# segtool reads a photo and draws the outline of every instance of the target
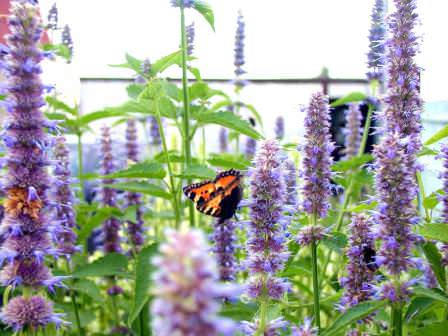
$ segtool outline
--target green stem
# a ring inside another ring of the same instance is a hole
[[[391,330],[391,336],[402,336],[403,334],[402,313],[402,307],[401,303],[397,304],[392,304],[391,309],[391,323],[392,321]]]
[[[80,336],[84,336],[85,332],[81,325],[81,323],[79,311],[75,293],[74,291],[70,289],[69,292],[73,308],[75,315],[76,325]],[[72,274],[72,268],[69,261],[67,259],[66,262],[66,267],[69,274]]]
[[[318,278],[318,263],[317,248],[317,244],[314,240],[311,245],[312,269],[313,291],[314,305],[314,309],[315,323],[319,331],[321,327],[320,316],[320,301],[319,286],[320,286]],[[317,225],[317,215],[314,213],[312,221],[313,221],[312,225],[315,226]]]
[[[419,188],[421,201],[419,202],[423,202],[423,201],[426,197],[425,189],[424,186],[422,178],[421,173],[419,170],[417,173],[416,171],[416,177]],[[429,210],[425,207],[424,206],[425,218],[426,222],[430,223],[432,219]]]
[[[165,154],[170,184],[170,190],[173,196],[173,206],[175,214],[176,228],[177,230],[180,226],[180,221],[181,223],[180,214],[177,193],[174,180],[174,176],[171,164],[165,135],[163,126],[161,120],[161,116],[158,104],[158,101],[156,101],[155,104],[156,119],[160,132],[161,141],[162,141],[163,150]]]
[[[260,307],[259,322],[259,326],[256,332],[255,336],[261,336],[265,335],[265,332],[267,324],[267,319],[268,301],[268,297],[264,293],[260,299]]]
[[[186,35],[185,18],[184,5],[183,1],[180,1],[181,30],[181,42],[182,64],[182,76],[183,98],[184,113],[183,116],[183,142],[185,157],[185,164],[188,168],[191,164],[191,152],[190,129],[190,109],[188,89],[187,66],[187,54]],[[191,202],[189,202],[189,212],[190,226],[193,227],[195,226],[195,215],[194,204]],[[186,180],[190,185],[191,179]]]

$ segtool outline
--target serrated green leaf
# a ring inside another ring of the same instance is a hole
[[[136,319],[140,312],[143,307],[146,303],[150,297],[149,288],[150,290],[152,279],[152,273],[154,269],[151,259],[154,256],[158,249],[158,244],[152,244],[142,249],[140,253],[138,254],[136,264],[136,269],[134,281],[134,294],[133,305],[128,318],[128,326],[132,325],[132,322]]]
[[[386,301],[369,301],[367,302],[363,302],[357,305],[350,308],[338,317],[331,326],[321,333],[321,336],[330,336],[337,335],[345,328],[351,324],[354,323],[371,314],[380,308],[386,305]]]
[[[416,334],[414,335],[423,336],[445,336],[447,335],[448,325],[448,321],[445,321],[441,322],[436,322],[425,326],[425,327],[417,329]]]
[[[120,190],[134,192],[142,194],[149,195],[166,199],[171,199],[172,195],[166,191],[163,187],[153,184],[147,182],[135,181],[129,181],[127,182],[118,183],[110,184],[106,184],[107,187]]]
[[[227,304],[225,304],[222,309],[220,315],[230,318],[237,321],[244,321],[242,320],[248,321],[252,320],[252,319],[255,314],[257,310],[257,306],[252,303],[244,303],[240,301],[236,301],[238,302],[234,302]]]
[[[154,77],[168,68],[173,65],[176,65],[181,66],[182,62],[182,54],[180,50],[173,53],[163,57],[155,62],[151,67],[151,76]]]
[[[212,9],[209,4],[203,1],[199,0],[195,0],[194,5],[194,9],[199,12],[210,25],[213,30],[214,31],[215,31],[214,20],[214,14]]]
[[[422,313],[428,309],[434,302],[434,300],[430,298],[422,297],[417,297],[412,299],[411,303],[409,305],[405,315],[405,320],[410,321],[416,317],[417,315]]]
[[[442,257],[440,253],[438,248],[432,242],[427,242],[421,246],[427,259],[438,281],[441,288],[446,289],[446,275],[444,267],[442,265]]]
[[[128,112],[123,110],[113,109],[106,108],[106,109],[99,111],[92,112],[88,114],[81,116],[77,122],[79,126],[83,126],[87,125],[92,122],[103,119],[117,117],[121,117],[126,116]]]
[[[126,269],[128,263],[128,259],[125,255],[117,253],[109,253],[103,257],[94,261],[93,263],[82,265],[76,268],[72,275],[72,276],[76,278],[93,277],[102,277],[107,276],[120,275],[124,273]]]
[[[426,224],[420,228],[419,233],[426,238],[430,240],[436,240],[448,243],[448,224],[442,223],[436,223],[432,224]]]
[[[367,97],[364,93],[360,92],[353,92],[351,93],[350,93],[345,96],[338,99],[329,106],[334,107],[336,107],[344,105],[350,103],[355,102],[359,102],[364,101]]]
[[[438,205],[439,201],[439,196],[444,193],[442,189],[436,190],[438,191],[433,192],[425,198],[423,200],[422,204],[425,209],[431,210],[435,208]]]
[[[75,116],[77,115],[77,110],[75,107],[71,107],[62,101],[55,98],[51,96],[48,96],[45,98],[48,104],[56,110],[63,111]]]
[[[256,131],[248,122],[244,120],[240,117],[229,111],[223,112],[201,113],[196,115],[196,119],[199,123],[204,124],[216,124],[228,128],[257,140],[259,140],[262,138],[261,134]]]
[[[441,302],[445,304],[448,304],[448,296],[442,291],[436,288],[432,289],[421,287],[417,287],[413,288],[413,293],[415,296],[431,298],[432,299]]]
[[[216,172],[212,169],[206,166],[202,165],[192,165],[188,167],[177,177],[179,177],[187,179],[211,179],[215,178],[216,174]]]
[[[145,88],[145,86],[133,83],[133,84],[128,85],[126,88],[127,93],[130,99],[136,100]]]
[[[102,176],[99,178],[143,178],[158,179],[162,179],[167,175],[161,163],[150,161],[143,161],[130,166],[127,168],[113,173],[108,175]]]
[[[138,59],[127,53],[126,52],[125,56],[127,63],[130,67],[132,69],[136,72],[139,73],[141,72],[141,65],[143,62],[143,61]]]
[[[349,213],[356,213],[365,212],[369,210],[372,210],[376,208],[378,203],[376,202],[372,202],[368,203],[363,203],[350,208],[346,211]]]
[[[424,145],[427,146],[434,144],[447,137],[448,137],[448,125],[445,126],[437,132],[434,135],[424,142]]]
[[[80,279],[72,284],[71,284],[70,288],[76,291],[80,292],[89,296],[95,301],[98,302],[104,302],[105,300],[96,284],[92,281],[87,279]]]
[[[423,146],[423,147],[417,155],[418,157],[429,156],[434,156],[439,154],[439,151],[435,150],[425,146]]]
[[[326,246],[332,249],[340,250],[344,248],[347,245],[348,239],[346,235],[340,232],[335,232],[330,235],[331,236],[325,237],[322,241],[322,243]]]
[[[231,154],[225,153],[220,154],[211,154],[209,159],[206,161],[211,165],[217,167],[228,169],[235,168],[233,169],[245,170],[250,166],[251,162],[241,155],[237,156]]]

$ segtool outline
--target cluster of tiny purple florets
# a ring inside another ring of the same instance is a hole
[[[120,237],[119,233],[121,225],[120,221],[116,217],[112,217],[103,222],[103,236],[104,242],[103,244],[105,253],[117,252],[121,252]],[[107,175],[113,173],[115,169],[115,166],[113,152],[112,141],[109,127],[104,126],[102,129],[101,144],[101,153],[102,157],[101,166],[102,174]],[[106,206],[113,207],[117,207],[116,190],[104,185],[115,183],[113,179],[108,178],[103,180],[102,195],[102,203]]]
[[[345,140],[345,146],[344,153],[346,160],[357,156],[360,147],[362,136],[362,115],[359,104],[350,104],[349,108],[346,113],[346,126],[344,130]]]
[[[187,55],[192,57],[194,49],[195,33],[195,26],[194,22],[187,26],[186,27],[186,35]]]
[[[153,263],[157,270],[154,274],[154,283],[156,283],[153,293],[155,297],[152,304],[153,327],[156,335],[161,336],[184,335],[206,335],[210,336],[225,335],[234,335],[236,325],[230,320],[218,317],[219,307],[218,298],[224,298],[233,297],[238,294],[238,288],[221,285],[218,281],[218,271],[216,263],[209,253],[209,249],[202,233],[194,230],[183,232],[169,230],[165,233],[167,241],[160,246],[160,255],[153,259]]]
[[[127,223],[130,240],[133,249],[137,254],[144,242],[144,231],[143,227],[144,223],[142,205],[142,195],[136,192],[126,192],[126,203],[127,207],[136,206],[136,222],[129,221]],[[126,152],[128,161],[136,163],[139,159],[139,150],[136,120],[134,119],[128,119],[126,131]]]
[[[40,78],[41,68],[40,63],[45,55],[38,47],[43,30],[37,7],[34,2],[22,1],[12,1],[9,20],[10,33],[7,37],[8,46],[3,48],[1,67],[7,79],[6,92],[7,96],[4,105],[8,114],[2,135],[6,148],[5,164],[7,169],[3,186],[6,196],[4,203],[5,214],[0,229],[4,240],[0,250],[0,264],[4,265],[0,273],[0,283],[4,286],[16,287],[21,286],[32,291],[39,291],[43,286],[54,292],[56,286],[62,286],[60,278],[52,276],[44,261],[47,256],[59,257],[59,252],[52,242],[52,238],[61,233],[61,224],[50,217],[48,192],[50,188],[50,178],[46,170],[50,163],[50,150],[53,142],[45,130],[55,130],[56,124],[46,119],[40,109],[46,104],[43,98],[44,88]],[[1,309],[0,317],[4,323],[17,332],[27,328],[34,330],[39,327],[43,328],[50,323],[59,325],[63,322],[53,311],[53,303],[38,295],[35,296],[19,296],[12,299]]]
[[[306,110],[305,125],[305,143],[303,147],[303,170],[301,173],[303,181],[302,189],[303,207],[308,214],[320,217],[326,217],[329,207],[329,199],[331,195],[331,172],[330,168],[333,161],[331,154],[335,145],[331,142],[330,129],[330,118],[328,102],[328,97],[321,93],[316,93],[312,95],[310,103]]]
[[[369,37],[369,51],[367,55],[369,72],[367,74],[368,79],[382,81],[384,80],[384,66],[385,62],[384,58],[385,50],[385,39],[386,31],[385,14],[386,10],[385,0],[376,0],[371,15],[371,25]]]
[[[275,133],[276,139],[280,141],[284,138],[285,134],[285,130],[284,119],[282,116],[280,116],[276,118],[275,125]]]
[[[195,6],[196,2],[195,0],[170,0],[172,6],[175,7],[180,7],[182,4],[184,8],[191,8]]]
[[[249,201],[250,217],[249,237],[247,243],[248,258],[247,263],[250,275],[248,293],[251,298],[259,298],[265,291],[271,299],[280,299],[288,288],[288,284],[282,279],[276,277],[276,273],[281,271],[289,255],[285,250],[285,227],[289,223],[288,219],[284,214],[284,207],[286,196],[286,186],[284,182],[283,171],[284,167],[283,156],[276,140],[266,140],[261,145],[255,159],[255,167],[249,170],[250,184],[250,197]]]
[[[235,254],[235,249],[236,233],[235,235],[236,224],[230,219],[224,219],[218,218],[215,222],[212,237],[212,241],[214,242],[213,251],[217,260],[219,271],[219,276],[221,281],[231,281],[235,279],[235,275],[237,268]]]

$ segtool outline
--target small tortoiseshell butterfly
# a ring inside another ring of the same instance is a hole
[[[219,173],[213,181],[206,181],[190,185],[183,188],[184,194],[196,204],[196,209],[204,214],[223,219],[228,219],[233,216],[242,197],[242,188],[240,184],[242,179],[242,176],[240,172],[231,168],[230,170]]]

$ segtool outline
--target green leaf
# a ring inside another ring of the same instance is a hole
[[[235,169],[244,170],[248,168],[252,163],[242,155],[237,156],[233,154],[223,153],[221,154],[211,154],[209,159],[206,161],[211,165],[217,167],[228,169],[234,168]]]
[[[439,201],[439,196],[444,193],[443,190],[444,189],[440,189],[434,192],[433,192],[425,198],[424,199],[422,203],[422,204],[425,209],[431,210],[435,208],[438,205]]]
[[[427,140],[424,143],[425,146],[428,146],[438,142],[439,141],[447,137],[448,137],[448,125],[446,125]]]
[[[338,99],[330,105],[332,106],[330,107],[336,107],[344,105],[348,103],[365,101],[364,100],[368,97],[363,93],[361,92],[354,92],[350,93],[345,96]]]
[[[231,129],[240,133],[248,136],[256,140],[260,140],[262,138],[261,134],[256,131],[248,122],[244,120],[240,117],[229,111],[224,112],[201,113],[196,116],[197,121],[202,124],[215,124]]]
[[[202,165],[192,165],[188,167],[179,175],[178,176],[182,178],[189,179],[211,179],[215,178],[216,174],[216,172],[212,169],[206,166]]]
[[[127,168],[113,173],[105,176],[101,176],[100,178],[144,178],[159,179],[163,179],[166,175],[163,165],[157,162],[147,161],[143,161],[130,166]]]
[[[448,296],[442,291],[438,289],[432,289],[421,287],[416,287],[413,289],[413,293],[415,296],[422,297],[426,297],[441,302],[445,304],[448,304]]]
[[[448,224],[440,223],[436,223],[434,224],[426,224],[420,228],[420,229],[419,233],[426,238],[430,240],[436,240],[448,243]]]
[[[370,210],[372,210],[376,208],[378,204],[377,202],[372,202],[368,203],[363,203],[350,208],[346,211],[349,213],[359,213],[364,212]]]
[[[89,220],[81,226],[81,228],[78,233],[78,241],[86,243],[88,237],[94,229],[100,225],[106,220],[111,217],[115,217],[119,218],[121,216],[121,212],[117,208],[109,207],[103,207],[96,210],[95,215],[91,216]]]
[[[447,335],[448,325],[448,321],[444,321],[442,322],[436,322],[425,326],[425,327],[417,329],[415,335],[424,336],[445,336]]]
[[[434,156],[439,154],[439,151],[435,150],[425,146],[423,146],[423,147],[418,154],[418,157],[427,156]]]
[[[446,289],[446,275],[444,267],[442,265],[442,257],[440,253],[438,248],[432,242],[427,242],[421,246],[429,263],[442,289]]]
[[[128,317],[128,326],[132,325],[132,322],[136,319],[144,305],[148,301],[149,297],[149,290],[151,286],[152,280],[152,274],[154,267],[152,264],[151,259],[158,250],[158,244],[152,244],[142,249],[140,253],[138,254],[136,262],[136,269],[134,283],[134,298],[133,305]]]
[[[347,245],[348,239],[346,235],[340,232],[334,232],[329,236],[324,238],[322,242],[327,247],[332,249],[339,250],[343,249]]]
[[[261,116],[258,112],[253,105],[245,103],[244,106],[244,107],[248,109],[254,117],[258,124],[259,125],[262,127],[263,127],[263,121]]]
[[[210,5],[203,1],[197,0],[195,0],[194,7],[195,10],[199,12],[210,25],[213,30],[214,31],[215,31],[214,20],[214,15],[213,11],[210,6]]]
[[[128,263],[128,259],[125,255],[117,253],[109,253],[103,257],[96,260],[92,263],[79,266],[73,273],[72,276],[76,278],[93,277],[100,277],[118,275],[122,275],[126,268]]]
[[[86,279],[79,279],[79,280],[75,282],[71,285],[71,289],[80,292],[89,296],[95,301],[100,302],[104,302],[105,300],[97,286],[93,281]]]
[[[358,168],[372,161],[373,160],[373,156],[369,154],[364,154],[360,156],[356,156],[347,160],[341,160],[332,165],[332,169],[333,171],[342,172]]]
[[[141,72],[141,65],[143,62],[143,61],[136,58],[127,53],[126,52],[125,56],[127,63],[130,67],[132,69],[136,72],[139,73]]]
[[[134,192],[142,194],[149,195],[166,199],[171,199],[172,195],[166,191],[163,187],[153,184],[145,182],[133,181],[129,181],[127,182],[118,183],[110,184],[106,184],[107,187],[120,190]]]
[[[120,117],[126,116],[128,112],[123,110],[119,110],[111,108],[106,108],[106,109],[99,111],[92,112],[88,114],[84,115],[79,118],[78,123],[81,126],[87,125],[92,122],[103,119],[107,118]]]
[[[78,115],[77,114],[77,109],[69,106],[65,103],[62,101],[55,98],[51,96],[48,96],[45,98],[48,104],[56,110],[58,110],[66,112],[74,116]]]
[[[255,314],[257,310],[257,306],[252,303],[244,303],[240,301],[236,301],[238,302],[226,303],[223,307],[220,315],[230,318],[237,321],[244,321],[242,320],[248,321],[252,320],[252,319]]]
[[[173,53],[163,57],[155,62],[151,67],[151,76],[154,77],[158,74],[162,72],[172,65],[176,65],[181,66],[182,62],[182,53],[180,50]]]
[[[351,324],[356,322],[369,315],[377,310],[382,307],[386,305],[386,301],[367,301],[359,304],[350,308],[337,318],[331,326],[321,333],[321,336],[328,336],[337,335],[345,328]]]
[[[415,297],[417,298],[413,298],[406,312],[405,317],[406,320],[409,321],[413,320],[417,315],[422,313],[428,309],[434,302],[434,300],[430,298],[422,297]]]
[[[135,84],[131,84],[126,87],[126,88],[129,98],[134,99],[134,100],[137,99],[144,89],[145,88],[143,85]]]

